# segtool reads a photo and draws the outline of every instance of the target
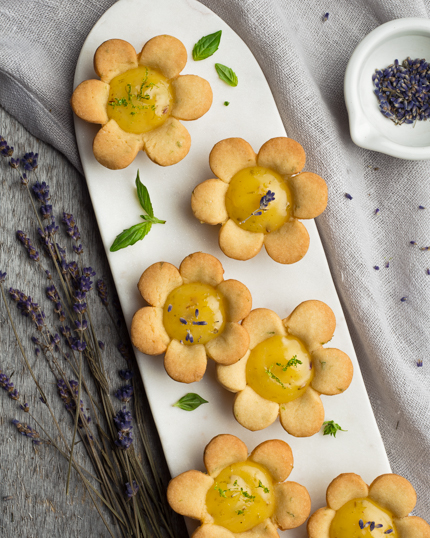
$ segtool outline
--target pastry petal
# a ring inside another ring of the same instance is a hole
[[[212,255],[200,252],[196,252],[186,257],[182,262],[179,268],[179,271],[185,284],[194,282],[198,282],[210,285],[214,287],[218,286],[223,280],[224,269],[218,259],[213,256]]]
[[[417,498],[415,490],[409,481],[403,477],[395,474],[385,474],[376,478],[369,487],[369,497],[388,510],[397,518],[402,518],[406,516],[414,509]]]
[[[142,274],[138,283],[138,288],[142,296],[150,305],[155,306],[163,307],[168,295],[174,289],[182,285],[183,281],[181,276],[177,268],[171,264],[166,262],[159,262],[152,265]]]
[[[177,340],[172,340],[167,349],[164,359],[164,366],[167,373],[170,377],[176,381],[184,383],[191,383],[201,380],[206,370],[207,362],[206,352],[204,346],[200,344],[189,346],[182,344]]]
[[[230,219],[222,225],[219,234],[219,246],[226,256],[239,260],[247,260],[252,258],[258,254],[263,244],[264,238],[264,234],[251,232],[244,230],[235,224],[234,220]]]
[[[351,500],[358,498],[364,498],[368,496],[369,488],[359,475],[352,473],[343,473],[334,479],[328,486],[326,495],[328,507],[334,510],[337,510]]]
[[[203,473],[196,470],[190,470],[179,475],[170,481],[167,490],[167,499],[172,509],[181,515],[201,520],[207,519],[208,514],[206,507],[206,495],[208,491],[214,483],[214,479]]]
[[[304,523],[310,514],[311,504],[311,500],[307,489],[303,486],[295,482],[285,482],[280,484],[275,484],[276,507],[273,519],[282,530],[295,528]]]
[[[288,477],[292,471],[294,462],[292,450],[288,444],[281,440],[276,439],[266,441],[257,446],[252,452],[249,459],[266,467],[272,476],[275,482],[284,482]]]
[[[324,421],[324,409],[319,394],[311,388],[309,386],[302,396],[290,402],[280,405],[280,420],[282,425],[287,432],[296,437],[308,437],[313,435],[319,431]]]
[[[293,212],[294,217],[302,219],[309,219],[314,218],[321,214],[326,209],[328,198],[328,191],[326,183],[319,175],[309,172],[304,172],[289,179],[288,184],[292,192],[294,201]]]
[[[74,91],[71,100],[71,105],[76,115],[87,122],[104,125],[109,121],[107,109],[110,88],[108,84],[99,80],[84,80]]]
[[[260,430],[265,428],[272,424],[277,418],[279,411],[279,404],[265,399],[258,395],[249,385],[245,389],[237,394],[234,403],[234,415],[237,421],[243,426],[249,430],[254,431]]]
[[[244,462],[247,458],[248,454],[248,450],[245,444],[238,438],[232,435],[226,434],[222,434],[213,438],[207,446],[206,446],[204,454],[204,463],[207,470],[208,474],[214,478],[226,467],[235,463]]]
[[[201,526],[192,534],[192,538],[233,538],[238,535],[236,535],[224,527],[218,525],[210,524],[205,524]]]
[[[261,342],[275,335],[285,336],[286,332],[281,320],[277,314],[271,310],[263,308],[259,308],[251,311],[249,315],[244,319],[242,325],[247,331],[250,337],[250,350],[254,349]]]
[[[160,35],[149,40],[144,46],[140,54],[138,61],[139,65],[141,65],[160,71],[166,78],[171,79],[179,75],[185,66],[187,61],[187,52],[183,43],[176,38],[168,35]]]
[[[132,343],[140,351],[149,355],[158,355],[165,352],[170,342],[170,338],[165,329],[163,323],[163,309],[155,307],[143,307],[136,312],[133,317],[130,330]]]
[[[267,252],[272,259],[279,263],[286,264],[290,264],[298,262],[304,257],[308,250],[310,242],[309,235],[304,225],[296,219],[287,222],[280,228],[264,236],[264,243]]]
[[[228,220],[228,215],[225,202],[225,196],[228,189],[228,184],[219,179],[209,179],[198,185],[193,191],[191,199],[191,207],[195,217],[201,222],[213,225],[220,224]]]
[[[245,168],[251,167],[256,165],[256,154],[248,142],[240,138],[229,138],[221,141],[216,144],[212,150],[209,157],[209,164],[212,171],[216,176],[227,183],[229,183],[231,179],[236,173]]]
[[[419,517],[411,516],[400,519],[395,519],[394,521],[400,538],[430,538],[430,525],[426,521]]]
[[[235,538],[279,538],[279,535],[277,531],[277,527],[273,524],[272,520],[268,518],[260,524],[245,532],[235,534]]]
[[[210,109],[213,99],[213,94],[210,84],[204,79],[195,75],[184,75],[176,78],[172,82],[175,97],[171,115],[180,120],[195,120],[201,117]]]
[[[330,340],[333,336],[336,325],[336,320],[333,312],[328,305],[320,301],[314,300],[301,302],[290,315],[290,316],[284,319],[283,323],[289,333],[297,337],[302,340],[311,352]]]
[[[217,378],[221,385],[228,390],[235,393],[245,389],[246,385],[246,366],[250,351],[248,350],[244,356],[239,361],[234,364],[225,366],[220,364],[216,364],[216,372]]]
[[[138,61],[136,52],[133,46],[129,43],[120,39],[111,39],[101,44],[96,51],[94,58],[94,68],[97,74],[103,82],[109,82],[118,75],[127,71],[138,67]]]
[[[96,158],[99,163],[108,168],[114,170],[125,168],[131,164],[139,152],[143,147],[142,139],[141,135],[137,135],[123,131],[118,125],[116,121],[111,119],[99,130],[94,139],[93,146],[93,151]]]
[[[325,508],[321,508],[312,514],[308,521],[307,527],[307,531],[310,538],[329,538],[329,532],[332,521],[336,513],[335,511],[327,507],[323,507]]]
[[[300,144],[292,139],[285,137],[278,137],[267,141],[261,148],[258,154],[257,159],[258,165],[264,167],[269,168],[277,172],[282,176],[296,174],[302,170],[305,164],[306,156],[304,149]]]
[[[230,279],[222,282],[218,285],[217,289],[224,296],[226,307],[226,315],[228,321],[237,322],[243,319],[250,313],[252,306],[252,299],[251,294],[246,286],[237,280]]]
[[[249,343],[249,336],[246,330],[239,324],[232,322],[227,322],[222,333],[218,336],[205,344],[206,350],[209,356],[218,364],[229,365],[233,364],[243,357],[248,349]]]
[[[346,390],[349,386],[352,380],[353,374],[353,366],[349,357],[343,352],[334,348],[325,349],[321,347],[312,352],[312,362],[314,369],[314,377],[311,384],[312,388],[321,394],[330,395],[338,394]]]
[[[169,117],[162,125],[153,130],[146,132],[142,136],[144,148],[149,158],[154,162],[162,166],[169,166],[177,163],[183,159],[188,153],[191,146],[191,138],[189,133],[185,127],[175,118]]]

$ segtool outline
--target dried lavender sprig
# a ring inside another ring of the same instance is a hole
[[[259,208],[250,214],[247,218],[242,221],[240,221],[240,224],[242,224],[247,221],[247,220],[253,216],[258,216],[262,215],[262,213],[268,210],[268,207],[271,202],[275,200],[275,194],[272,190],[268,190],[265,195],[263,195],[260,199],[260,203]]]
[[[19,422],[19,421],[15,419],[11,421],[13,425],[14,424],[18,430],[18,432],[27,437],[32,439],[33,440],[33,444],[38,445],[42,444],[39,433],[37,431],[27,424]]]

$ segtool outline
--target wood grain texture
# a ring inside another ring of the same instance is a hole
[[[73,471],[69,497],[65,495],[67,463],[52,446],[43,445],[35,449],[30,439],[19,435],[10,421],[15,418],[34,426],[33,421],[0,389],[0,535],[4,538],[58,536],[64,538],[79,536],[106,537],[108,533],[79,479]],[[74,214],[80,229],[85,250],[83,266],[91,266],[98,274],[93,280],[103,277],[108,287],[110,301],[115,290],[84,178],[72,166],[64,157],[51,147],[37,140],[0,107],[0,133],[15,149],[14,157],[22,156],[27,151],[39,152],[39,167],[36,173],[39,181],[46,181],[51,187],[53,209],[59,225],[63,211]],[[28,197],[14,170],[8,167],[8,159],[0,157],[0,270],[7,273],[5,288],[14,287],[33,297],[43,308],[50,323],[54,322],[53,308],[45,296],[45,289],[48,284],[45,276],[28,257],[25,251],[16,238],[16,230],[23,230],[28,234],[39,251],[35,221]],[[44,424],[48,425],[47,431],[57,439],[45,406],[41,403],[33,382],[24,364],[1,299],[0,304],[0,370],[12,377],[16,387],[31,407],[33,413]],[[14,304],[8,301],[18,332],[33,368],[44,389],[62,428],[70,441],[72,433],[72,422],[57,394],[55,380],[48,368],[42,354],[37,357],[30,339],[34,332],[30,321],[19,314]],[[124,383],[118,376],[118,370],[126,366],[117,350],[118,338],[95,292],[90,292],[89,302],[99,339],[105,343],[104,358],[112,393]],[[161,447],[141,383],[138,379],[138,394],[143,401],[145,421],[158,466],[166,485],[169,478]],[[61,230],[59,243],[71,253],[72,242]],[[76,458],[90,470],[79,444],[75,450]],[[122,338],[128,342],[124,321],[120,314]],[[181,536],[188,536],[182,520],[175,522],[182,530]],[[112,526],[112,519],[105,510],[104,514]],[[49,267],[48,261],[42,257],[44,266]],[[116,400],[117,410],[122,404]],[[31,184],[37,178],[33,174]]]

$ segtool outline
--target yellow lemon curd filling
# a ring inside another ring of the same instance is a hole
[[[398,534],[393,521],[393,515],[388,511],[369,498],[360,498],[351,500],[341,507],[336,513],[330,527],[329,538],[397,538]]]
[[[234,464],[222,470],[215,480],[214,486],[208,491],[206,498],[206,506],[209,513],[214,519],[214,524],[222,526],[235,533],[247,531],[273,515],[275,508],[275,497],[272,479],[266,467],[248,460],[247,461]]]
[[[258,344],[251,352],[246,365],[246,374],[247,384],[258,394],[264,398],[280,404],[290,402],[301,396],[312,381],[314,373],[310,355],[303,343],[297,338],[293,336],[285,336],[275,335]]]
[[[184,284],[173,290],[168,296],[164,306],[163,323],[168,334],[172,339],[176,339],[185,345],[204,344],[221,334],[225,326],[226,319],[224,299],[220,293],[212,286],[197,282]]]
[[[267,234],[278,229],[290,218],[292,205],[292,195],[290,190],[282,177],[274,171],[265,167],[254,166],[242,170],[235,174],[231,180],[226,195],[226,206],[229,217],[241,228],[251,232]]]
[[[143,65],[115,77],[110,83],[110,90],[107,111],[108,117],[115,120],[121,129],[129,133],[140,134],[152,130],[164,123],[170,114],[173,102],[173,91],[168,79],[158,72]]]

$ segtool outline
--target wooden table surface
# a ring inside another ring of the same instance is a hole
[[[64,494],[68,464],[53,447],[45,445],[35,448],[30,439],[20,435],[11,421],[15,419],[34,425],[31,420],[4,391],[0,390],[0,536],[4,538],[15,537],[38,538],[58,536],[65,538],[78,536],[105,537],[108,533],[79,479],[73,472],[69,497]],[[65,235],[61,219],[63,212],[73,213],[80,229],[85,252],[83,266],[91,266],[97,274],[92,281],[102,278],[107,285],[111,302],[115,290],[86,185],[86,181],[60,153],[31,135],[4,110],[0,107],[0,133],[15,150],[14,157],[20,157],[26,152],[39,152],[39,166],[36,172],[29,175],[31,185],[37,179],[50,185],[53,211],[60,229],[58,242],[72,254],[72,240]],[[14,287],[31,297],[45,309],[48,322],[55,325],[53,306],[46,298],[45,289],[49,284],[44,274],[28,256],[16,237],[17,229],[26,232],[38,250],[41,251],[34,214],[25,188],[21,186],[16,170],[9,168],[7,157],[0,160],[1,173],[0,224],[0,271],[6,272],[5,290]],[[15,386],[31,407],[32,411],[52,435],[56,436],[47,411],[24,364],[2,300],[0,300],[0,371],[12,377]],[[37,356],[30,338],[36,333],[30,320],[21,316],[13,302],[7,298],[17,330],[30,362],[54,409],[60,425],[71,439],[72,421],[57,393],[56,382],[42,355]],[[106,345],[103,354],[112,393],[123,384],[117,372],[126,365],[117,350],[118,338],[94,289],[88,296],[98,337]],[[141,383],[138,397],[144,400],[146,409],[145,418],[158,467],[165,481],[169,478],[155,426],[148,408]],[[124,341],[129,341],[122,315],[118,314]],[[180,519],[176,524],[181,527],[181,535],[188,536]],[[75,452],[78,460],[84,461],[79,446]],[[53,271],[47,259],[41,256],[43,265]],[[116,400],[116,406],[119,410],[122,404]]]

